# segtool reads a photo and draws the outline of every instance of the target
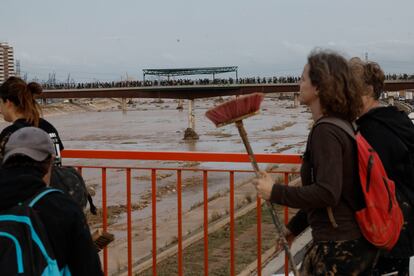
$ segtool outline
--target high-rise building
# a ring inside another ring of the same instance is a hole
[[[14,60],[14,56],[13,47],[10,46],[6,43],[0,43],[0,83],[4,82],[8,77],[13,76],[15,75]]]

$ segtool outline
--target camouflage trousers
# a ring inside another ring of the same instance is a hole
[[[378,250],[364,239],[362,237],[361,239],[345,241],[322,241],[314,242],[305,254],[300,271],[300,275],[302,276],[313,275],[311,276],[320,275],[371,275],[373,266],[378,256]]]

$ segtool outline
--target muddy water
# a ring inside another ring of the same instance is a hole
[[[165,151],[244,152],[244,147],[238,135],[237,129],[232,125],[217,129],[204,115],[207,109],[215,104],[213,99],[195,101],[196,131],[201,138],[196,142],[183,141],[184,131],[188,127],[186,105],[183,112],[176,110],[177,102],[173,100],[166,100],[161,105],[147,100],[135,100],[136,106],[124,113],[119,110],[75,113],[46,117],[59,131],[66,149],[103,149],[126,150]],[[310,115],[304,107],[292,108],[293,101],[266,98],[262,105],[262,113],[254,117],[244,120],[245,126],[254,151],[258,153],[299,153],[303,151],[310,122]],[[132,202],[141,206],[133,215],[133,223],[135,231],[134,239],[140,242],[138,252],[134,252],[134,261],[149,254],[151,247],[151,237],[150,233],[151,223],[150,172],[146,170],[132,170]],[[162,223],[173,222],[176,217],[176,194],[175,189],[176,177],[175,171],[157,171],[157,189],[160,193],[157,197],[157,222]],[[78,164],[168,168],[181,167],[210,168],[251,169],[249,164],[192,163],[162,162],[152,161],[64,160],[64,164]],[[198,205],[203,200],[202,185],[202,172],[183,172],[183,208],[184,213]],[[111,228],[116,234],[117,243],[110,246],[110,250],[124,257],[110,258],[110,271],[114,271],[125,265],[125,214],[121,213],[110,218]],[[126,191],[125,170],[109,169],[107,173],[107,184],[108,206],[125,205]],[[210,173],[208,177],[208,194],[225,193],[229,188],[228,173]],[[96,187],[97,194],[94,199],[98,206],[101,206],[101,171],[96,169],[85,169],[83,173],[88,184]],[[162,233],[162,226],[158,231],[157,243],[162,246],[177,235],[172,233]],[[246,174],[236,174],[236,183],[252,175]],[[200,226],[195,224],[188,227],[194,229]],[[2,128],[7,124],[1,123]],[[267,165],[261,165],[263,169]]]
[[[201,136],[197,143],[182,141],[184,131],[187,126],[187,111],[180,112],[175,109],[176,105],[175,101],[167,101],[163,104],[158,104],[141,101],[140,110],[134,110],[123,113],[118,111],[114,112],[90,112],[49,117],[49,120],[58,127],[67,148],[89,148],[145,150],[213,151],[236,152],[243,151],[243,147],[237,134],[236,128],[232,125],[217,129],[204,115],[205,111],[213,104],[211,100],[197,100],[196,105],[196,132]],[[262,106],[263,110],[261,114],[244,121],[253,147],[257,152],[276,151],[278,147],[270,146],[274,143],[289,144],[296,142],[303,141],[304,131],[308,129],[309,115],[303,114],[304,108],[292,109],[285,109],[293,103],[289,101],[279,101],[275,99],[267,99]],[[296,124],[283,129],[284,123],[294,123]],[[272,128],[282,128],[278,131],[272,131]]]

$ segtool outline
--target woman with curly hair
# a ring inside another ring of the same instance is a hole
[[[4,129],[0,134],[0,160],[3,159],[4,146],[10,135],[21,127],[32,126],[38,127],[48,133],[54,143],[57,157],[56,162],[60,164],[60,151],[63,150],[63,144],[55,127],[46,120],[40,117],[41,111],[39,104],[36,101],[34,97],[42,93],[42,88],[39,83],[33,82],[27,83],[19,77],[9,77],[0,87],[0,111],[5,121],[13,123]]]
[[[314,123],[309,135],[301,169],[302,187],[294,187],[275,184],[270,176],[263,171],[261,177],[254,181],[259,196],[274,203],[300,209],[287,226],[287,239],[291,240],[309,226],[312,230],[313,244],[306,253],[302,262],[301,275],[370,275],[378,250],[363,237],[355,217],[355,211],[363,208],[365,203],[359,181],[356,143],[352,137],[345,132],[344,128],[329,122],[333,120],[339,121],[346,127],[352,130],[352,123],[360,112],[362,107],[362,102],[359,93],[360,85],[350,69],[346,60],[338,54],[328,51],[314,51],[308,57],[307,63],[304,67],[300,83],[300,94],[299,99],[301,103],[307,105],[310,109]]]
[[[399,275],[409,275],[409,258],[414,255],[414,148],[414,125],[406,114],[393,106],[383,106],[379,100],[384,88],[385,75],[380,66],[374,62],[364,62],[358,58],[352,58],[349,63],[352,69],[362,81],[363,85],[362,93],[363,107],[362,114],[356,122],[360,132],[379,155],[389,178],[395,182],[397,199],[404,216],[404,222],[398,242],[390,252],[382,252],[376,266],[376,269],[379,275],[395,273]]]

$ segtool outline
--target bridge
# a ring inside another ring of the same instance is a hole
[[[188,109],[188,127],[185,132],[184,137],[185,140],[198,140],[198,135],[195,130],[194,99],[222,96],[243,95],[257,92],[266,93],[291,93],[299,92],[299,83],[288,83],[286,84],[228,84],[208,85],[158,86],[136,87],[97,88],[77,89],[62,89],[46,90],[38,97],[42,99],[53,98],[67,98],[71,99],[78,98],[122,98],[122,110],[126,113],[126,98],[149,98],[180,99],[177,109],[183,109],[183,99],[189,100]],[[385,83],[385,91],[400,91],[414,89],[414,81],[389,81]],[[294,106],[299,106],[298,94],[296,93],[294,99]]]
[[[276,93],[299,92],[299,83],[289,83],[287,84],[237,84],[201,85],[179,86],[161,86],[139,87],[100,88],[86,89],[67,89],[45,90],[39,98],[125,98],[154,98],[177,99],[187,99],[192,100],[200,98],[235,95],[243,95],[257,92],[268,93]],[[400,91],[414,89],[414,81],[389,81],[385,83],[385,91]]]

